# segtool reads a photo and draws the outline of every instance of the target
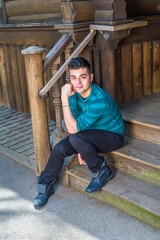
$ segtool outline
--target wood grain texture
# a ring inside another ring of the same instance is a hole
[[[144,42],[143,45],[143,93],[144,95],[148,95],[151,94],[152,88],[151,81],[152,83],[152,49],[151,42]]]
[[[131,49],[131,45],[121,46],[121,52],[122,70],[122,81],[123,87],[122,94],[123,102],[128,102],[132,100],[133,98],[133,93],[132,76],[132,58]]]
[[[132,56],[133,72],[133,94],[134,99],[139,98],[142,96],[142,47],[141,43],[136,43],[138,44],[132,44]]]
[[[153,77],[152,89],[153,93],[160,91],[160,41],[153,41],[153,64],[152,68],[153,74],[152,79]]]

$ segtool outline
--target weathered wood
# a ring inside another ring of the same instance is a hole
[[[107,1],[109,0],[103,1],[98,1],[96,0],[95,3],[95,21],[102,21],[107,20],[105,21],[123,20],[127,18],[127,14],[125,9],[126,7],[126,2],[123,0],[119,0]]]
[[[44,71],[46,71],[49,66],[55,62],[53,61],[57,61],[56,60],[69,44],[70,42],[71,44],[72,39],[70,34],[64,34],[60,39],[49,52],[45,57],[44,60]]]
[[[143,94],[146,95],[150,95],[151,93],[152,88],[151,90],[152,73],[152,53],[151,48],[152,50],[151,42],[144,42],[143,45]]]
[[[114,179],[108,183],[103,187],[101,191],[92,194],[92,197],[97,199],[105,203],[115,207],[148,224],[157,229],[160,229],[160,220],[159,215],[160,217],[159,199],[154,198],[154,192],[159,191],[159,187],[153,187],[153,185],[148,183],[144,183],[144,181],[138,180],[130,176],[126,176],[121,173],[117,173]],[[89,183],[91,179],[89,177],[89,171],[81,166],[77,166],[72,169],[67,170],[66,172],[69,177],[69,183],[71,187],[82,192],[83,192]],[[137,189],[133,189],[129,186],[124,184],[130,182],[130,185],[138,185],[143,187],[138,191]],[[150,196],[146,193],[150,190]],[[119,181],[122,180],[123,184]],[[141,190],[144,189],[144,193],[143,190]]]
[[[94,80],[97,85],[101,87],[102,87],[102,81],[101,72],[102,74],[101,68],[101,64],[100,51],[96,50],[93,51],[94,63]]]
[[[12,78],[15,91],[16,105],[16,109],[20,111],[22,111],[23,110],[22,101],[21,88],[19,76],[19,71],[17,70],[19,70],[18,66],[17,57],[16,47],[15,45],[11,45],[10,48],[11,65],[12,71]]]
[[[102,82],[102,86],[114,99],[116,98],[115,91],[116,87],[115,78],[115,54],[114,50],[110,50],[106,51],[102,51],[101,54],[101,59],[102,73],[102,77],[103,81]]]
[[[35,152],[36,156],[37,174],[41,174],[40,173],[44,168],[49,157],[50,153],[49,134],[47,116],[46,105],[45,100],[40,98],[38,95],[39,90],[43,87],[43,81],[42,60],[42,53],[43,53],[45,49],[43,49],[36,47],[31,47],[24,50],[22,50],[22,54],[26,55],[25,56],[25,64],[26,68],[27,78],[29,89],[30,102],[31,104],[32,121],[34,140]]]
[[[133,99],[132,78],[132,70],[131,49],[131,45],[121,46],[121,52],[122,70],[122,78],[123,90],[122,92],[123,102],[127,102],[132,100]]]
[[[1,91],[4,91],[0,94],[2,94],[3,100],[1,97],[1,103],[3,103],[7,106],[10,107],[9,93],[8,91],[7,80],[6,65],[6,61],[4,51],[3,45],[0,45],[0,66],[1,84],[2,88],[1,86]]]
[[[90,29],[93,30],[111,31],[119,31],[129,29],[141,27],[146,26],[148,25],[147,21],[136,21],[134,22],[123,24],[113,26],[97,25],[90,25]]]
[[[23,107],[23,111],[29,113],[30,113],[30,106],[29,102],[28,89],[26,75],[24,61],[24,57],[21,53],[21,50],[25,49],[23,45],[16,45],[17,53],[17,58],[18,64],[17,69],[18,67],[19,76],[21,88],[21,94]]]
[[[132,44],[132,57],[133,73],[133,94],[134,99],[139,98],[142,96],[142,91],[143,93],[142,88],[142,47],[141,43],[135,43],[137,44]]]
[[[8,17],[7,19],[9,24],[10,23],[23,23],[21,22],[25,23],[27,22],[29,23],[33,23],[39,21],[37,22],[51,21],[60,22],[62,18],[62,14],[60,13],[54,13],[52,14],[44,14],[38,15],[40,14],[34,15],[18,16]]]
[[[94,2],[92,1],[68,1],[66,2],[62,2],[62,6],[61,4],[62,10],[62,18],[64,23],[72,23],[86,21],[92,21],[94,18]]]
[[[7,77],[7,86],[9,95],[10,103],[11,108],[16,109],[16,102],[15,95],[15,91],[12,79],[11,64],[10,49],[8,45],[4,45],[3,48],[4,46],[4,51],[6,63],[6,69],[5,69]]]
[[[73,48],[73,42],[71,42],[66,48],[64,51],[65,59],[66,62],[67,60],[70,56]],[[67,83],[70,83],[70,74],[69,69],[66,69],[66,75],[65,79]]]
[[[140,0],[136,1],[130,0],[126,0],[127,6],[127,16],[129,17],[144,16],[155,15],[159,14],[159,7],[160,1],[158,0],[151,1],[149,0]]]
[[[53,0],[55,1],[48,0],[42,1],[44,0],[36,0],[32,1],[28,0],[17,0],[13,1],[10,1],[5,3],[6,9],[6,13],[8,17],[15,16],[22,16],[36,14],[53,13],[57,12],[61,12],[61,1],[59,0]]]
[[[153,74],[152,79],[153,77],[152,89],[153,93],[160,91],[160,41],[154,41],[153,44],[153,64],[152,68]]]
[[[62,114],[61,107],[61,94],[58,80],[54,85],[53,88],[53,103],[55,107],[56,126],[56,131],[55,136],[56,140],[60,141],[62,138],[62,116],[61,112]],[[60,62],[60,58],[58,58],[56,62],[54,64],[53,63],[51,68],[52,70],[52,76],[54,76],[57,71],[59,67]]]
[[[97,31],[91,31],[82,42],[72,54],[68,59],[63,65],[50,80],[47,84],[40,92],[40,94],[45,95],[49,90],[55,83],[64,72],[67,69],[68,65],[72,58],[76,57],[85,47],[91,39],[95,36],[96,32]]]
[[[115,51],[115,89],[116,97],[115,99],[117,104],[123,103],[122,102],[122,94],[123,90],[122,83],[122,69],[121,54],[121,47],[118,47]]]

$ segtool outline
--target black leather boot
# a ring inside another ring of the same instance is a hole
[[[113,175],[111,169],[105,164],[106,165],[102,166],[99,172],[98,177],[94,178],[92,178],[92,180],[88,186],[85,191],[87,193],[92,193],[97,191],[101,189],[107,182],[113,178]]]
[[[38,194],[34,200],[33,204],[35,209],[39,209],[46,205],[47,202],[49,198],[50,197],[54,194],[55,190],[55,184],[56,180],[53,181],[47,184],[43,183],[40,183],[39,179],[38,181],[38,185],[37,190]]]

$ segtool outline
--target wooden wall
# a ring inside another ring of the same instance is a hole
[[[61,22],[62,20],[61,5],[61,0],[11,0],[6,0],[4,1],[4,5],[5,17],[6,23],[25,23],[25,22],[29,23],[38,22],[49,22],[47,21]]]
[[[9,30],[5,28],[0,29],[1,33],[0,42],[0,104],[6,106],[10,107],[10,108],[25,112],[30,113],[30,107],[28,89],[26,78],[26,71],[24,63],[24,57],[21,53],[21,50],[26,48],[29,46],[37,46],[46,48],[46,53],[42,56],[44,57],[54,44],[58,41],[61,36],[58,32],[53,29],[39,28],[34,29],[30,28],[16,28],[16,27]],[[51,90],[49,99],[47,99],[48,111],[48,118],[53,120],[55,115],[54,110],[52,92],[54,90]],[[49,68],[46,73],[44,77],[45,84],[51,77],[51,69]],[[61,60],[64,61],[62,55]]]
[[[120,45],[117,50],[106,50],[102,51],[98,50],[84,50],[80,55],[88,59],[91,64],[95,77],[95,82],[100,86],[107,90],[114,98],[118,104],[128,102],[141,97],[145,95],[149,95],[156,92],[160,91],[160,40],[156,40],[152,41],[142,42],[124,45]]]

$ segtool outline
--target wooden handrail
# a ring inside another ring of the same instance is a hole
[[[64,34],[60,39],[48,53],[45,57],[44,60],[44,72],[46,71],[51,64],[53,64],[60,55],[71,42],[72,40],[72,38],[70,34]]]
[[[96,34],[96,30],[91,30],[89,33],[81,43],[75,50],[67,60],[56,73],[44,87],[43,89],[39,91],[39,96],[44,97],[46,94],[50,89],[56,82],[59,78],[64,72],[67,68],[69,63],[70,63],[71,59],[77,56],[78,56],[78,55],[85,47],[95,35]]]

